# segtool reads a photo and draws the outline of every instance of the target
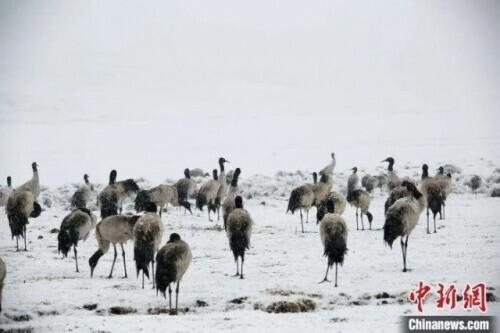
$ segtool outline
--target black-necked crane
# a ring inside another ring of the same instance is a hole
[[[387,176],[388,176],[387,180],[387,184],[389,191],[393,190],[396,186],[397,187],[401,185],[401,180],[398,176],[396,171],[394,169],[395,160],[391,157],[389,157],[384,160],[381,162],[386,162],[388,163],[387,172]]]
[[[61,224],[58,236],[58,252],[62,252],[63,256],[67,257],[69,250],[73,247],[75,259],[76,272],[79,272],[77,252],[78,241],[87,239],[91,231],[95,226],[97,218],[91,212],[91,211],[85,208],[76,208],[64,218]]]
[[[113,245],[114,251],[114,258],[108,278],[112,278],[113,269],[116,261],[117,255],[116,245],[119,244],[122,250],[122,255],[124,267],[124,277],[127,277],[125,254],[123,246],[128,240],[133,240],[133,230],[136,223],[140,216],[138,215],[114,215],[105,218],[98,223],[95,230],[96,237],[98,245],[98,249],[89,259],[89,265],[91,269],[91,278],[100,258],[108,251],[111,244]]]
[[[8,198],[12,192],[13,191],[12,186],[12,180],[11,176],[7,176],[7,186],[1,187],[0,190],[0,207],[6,206]]]
[[[134,258],[136,266],[137,277],[142,269],[142,287],[144,290],[144,275],[149,279],[149,265],[151,262],[152,270],[153,288],[155,287],[154,274],[155,255],[158,251],[164,232],[164,227],[160,216],[155,213],[157,209],[156,204],[152,202],[145,203],[146,214],[140,217],[133,228],[134,240]]]
[[[180,282],[188,268],[192,260],[192,254],[189,245],[176,233],[172,233],[166,245],[159,250],[156,256],[156,274],[155,276],[157,293],[159,290],[166,299],[166,291],[168,287],[169,299],[169,304],[170,314],[176,315],[178,312],[178,298]],[[172,311],[171,292],[171,284],[176,282],[176,292],[175,311]]]
[[[32,193],[35,201],[37,199],[40,193],[40,184],[38,170],[38,164],[35,162],[32,163],[32,168],[33,174],[32,178],[28,181],[16,188],[16,191],[28,191]]]
[[[348,203],[356,208],[356,222],[357,230],[359,230],[358,209],[360,210],[362,229],[364,231],[364,226],[363,215],[367,216],[369,223],[369,228],[371,229],[373,218],[373,216],[369,210],[371,199],[370,195],[364,190],[359,187],[359,178],[357,174],[357,167],[353,167],[352,170],[353,172],[348,179],[347,190],[347,195],[346,199]]]
[[[245,251],[250,248],[250,241],[253,225],[253,221],[248,211],[243,208],[243,201],[241,196],[236,196],[234,200],[235,202],[235,208],[229,215],[225,224],[225,228],[231,250],[233,253],[237,268],[235,276],[239,276],[241,280],[244,278],[243,269],[245,255]],[[240,264],[241,270],[238,269],[238,258],[242,259]]]
[[[101,192],[98,196],[101,213],[101,218],[105,218],[109,216],[116,215],[122,212],[122,204],[123,200],[136,193],[140,190],[136,182],[132,179],[128,179],[121,181],[116,181],[117,173],[115,169],[110,172],[110,178],[109,183]]]
[[[320,223],[320,238],[324,248],[324,254],[327,258],[327,267],[325,276],[321,282],[329,282],[328,277],[329,270],[335,263],[335,287],[337,287],[337,280],[338,264],[343,265],[345,255],[347,251],[347,226],[341,215],[335,213],[335,205],[333,200],[328,200],[326,204],[327,210],[328,213],[324,216]]]
[[[29,222],[28,217],[36,218],[41,214],[42,208],[35,200],[34,194],[30,191],[14,190],[7,200],[6,213],[11,231],[12,238],[16,237],[16,250],[19,251],[19,236],[24,238],[25,247],[24,250],[27,251],[26,227]]]
[[[402,186],[406,187],[411,194],[411,195],[400,199],[390,206],[387,212],[385,223],[383,228],[384,232],[384,241],[392,248],[393,241],[400,236],[403,260],[403,272],[407,272],[407,264],[406,266],[407,256],[408,240],[409,236],[417,224],[421,213],[425,207],[425,199],[421,192],[416,187],[414,184],[408,181],[403,181]]]
[[[233,174],[231,181],[231,185],[227,195],[222,205],[223,213],[223,218],[224,226],[225,226],[227,219],[229,215],[236,207],[235,203],[235,199],[238,193],[238,183],[239,177],[241,173],[241,169],[240,168],[236,168]]]
[[[83,179],[84,177],[84,184],[78,187],[78,188],[74,193],[71,200],[71,207],[76,208],[86,208],[87,204],[89,201],[91,197],[91,193],[93,192],[93,185],[90,183],[88,174],[84,174]]]
[[[434,229],[434,233],[437,233],[436,226],[436,216],[438,213],[441,214],[441,209],[444,203],[442,193],[442,189],[440,184],[438,180],[433,177],[429,177],[427,164],[423,164],[422,169],[422,178],[421,191],[425,198],[426,202],[427,229],[427,233],[430,234],[429,221],[429,209],[433,215]]]
[[[138,213],[145,210],[147,204],[152,202],[156,205],[159,210],[160,217],[162,216],[162,212],[169,204],[175,207],[182,206],[192,214],[190,203],[186,200],[180,201],[176,185],[166,185],[162,184],[155,187],[151,189],[139,191],[136,197],[135,202],[135,208]]]

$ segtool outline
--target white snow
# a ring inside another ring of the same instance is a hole
[[[184,215],[184,209],[171,209],[162,217],[166,229],[163,244],[171,232],[177,232],[192,247],[193,261],[181,284],[179,306],[190,310],[175,317],[166,314],[150,315],[147,309],[168,306],[168,301],[157,295],[150,282],[142,291],[140,280],[135,277],[132,242],[126,245],[128,279],[123,279],[123,263],[119,254],[112,279],[107,279],[112,259],[112,251],[108,252],[100,261],[91,280],[87,260],[97,248],[94,234],[79,246],[80,273],[75,273],[73,258],[62,259],[57,252],[57,234],[50,234],[51,228],[58,228],[67,210],[74,185],[66,185],[57,189],[43,188],[42,198],[50,198],[52,203],[38,219],[32,219],[28,227],[28,252],[15,252],[15,242],[10,239],[10,232],[5,214],[0,214],[0,250],[8,268],[0,324],[2,328],[32,327],[38,332],[70,331],[77,332],[100,331],[164,331],[165,326],[174,331],[208,330],[227,331],[232,330],[257,332],[267,329],[297,332],[314,327],[316,331],[396,331],[400,315],[416,314],[416,305],[408,303],[406,295],[421,280],[434,285],[440,282],[455,283],[460,290],[465,284],[482,281],[495,288],[492,292],[499,298],[498,236],[500,232],[497,216],[500,212],[499,199],[468,192],[450,194],[447,204],[447,219],[438,223],[438,234],[426,235],[424,214],[410,238],[408,254],[409,273],[402,273],[401,251],[397,240],[392,250],[382,242],[383,204],[387,194],[376,189],[371,208],[374,218],[373,231],[356,231],[354,210],[350,206],[343,215],[349,227],[348,250],[344,266],[339,269],[339,288],[328,283],[317,284],[323,277],[326,266],[313,209],[304,235],[299,232],[299,216],[285,215],[288,189],[310,178],[308,172],[289,173],[281,172],[274,177],[260,175],[242,179],[241,186],[244,196],[253,195],[245,204],[255,222],[251,248],[246,256],[244,281],[233,277],[236,269],[225,233],[207,220],[206,212]],[[304,299],[315,301],[317,308],[309,313],[270,314],[260,309],[275,301]],[[436,310],[431,296],[425,305],[426,314],[458,314],[466,311]],[[111,315],[108,311],[111,306],[131,306],[137,313],[125,315]],[[346,180],[337,174],[334,188],[342,190]],[[499,303],[489,303],[489,314],[499,313]],[[28,314],[30,321],[16,322],[13,317]],[[391,298],[378,300],[374,296],[386,291]],[[97,304],[97,309],[89,311],[81,307],[86,304]],[[196,301],[207,302],[207,307],[197,307]],[[235,304],[230,301],[243,297],[241,304]],[[477,309],[466,313],[479,314]]]

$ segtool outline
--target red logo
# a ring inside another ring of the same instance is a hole
[[[485,313],[487,309],[486,288],[486,284],[481,282],[471,286],[468,282],[466,285],[462,293],[463,301],[463,309],[472,309],[476,308]],[[457,293],[457,289],[454,284],[445,285],[442,283],[437,283],[437,293],[436,308],[441,309],[448,308],[451,310],[455,309],[458,301],[460,300]],[[417,309],[419,312],[423,312],[423,306],[425,297],[428,296],[432,289],[432,286],[421,281],[419,281],[418,288],[409,292],[408,299],[413,303],[417,303]]]

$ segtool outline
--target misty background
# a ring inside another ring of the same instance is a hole
[[[40,166],[41,182],[46,185],[80,181],[84,172],[89,173],[93,182],[106,182],[110,168],[117,168],[119,178],[143,176],[157,183],[169,178],[180,178],[185,167],[200,167],[208,171],[215,167],[217,158],[223,156],[242,168],[244,173],[272,173],[278,170],[319,169],[329,161],[330,152],[337,152],[337,170],[347,172],[353,165],[373,170],[387,156],[396,157],[396,168],[411,160],[414,164],[452,162],[472,166],[479,157],[499,163],[500,47],[500,4],[496,1],[387,1],[382,4],[370,1],[148,1],[12,1],[0,0],[0,181],[10,174],[16,186],[31,176],[31,162],[36,160]]]

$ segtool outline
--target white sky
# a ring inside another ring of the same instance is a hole
[[[224,155],[249,172],[273,172],[278,169],[319,168],[327,161],[331,150],[345,157],[338,167],[374,166],[389,154],[399,159],[416,161],[484,157],[499,161],[500,45],[500,4],[496,1],[385,1],[383,5],[373,1],[154,1],[30,1],[22,2],[1,0],[0,5],[0,182],[10,173],[17,184],[29,177],[31,160],[38,160],[45,183],[77,182],[85,171],[97,181],[105,181],[110,168],[116,168],[123,177],[144,176],[157,181],[181,176],[185,166],[212,169],[218,155]]]

